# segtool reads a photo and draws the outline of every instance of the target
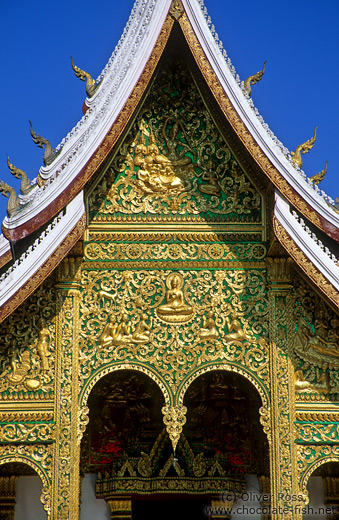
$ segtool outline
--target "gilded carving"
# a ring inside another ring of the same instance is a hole
[[[90,241],[85,247],[85,256],[87,260],[107,260],[112,261],[127,258],[133,261],[137,261],[150,260],[156,258],[159,260],[170,260],[174,261],[179,259],[188,261],[197,260],[201,261],[216,260],[234,260],[238,259],[249,260],[260,260],[264,259],[267,253],[266,247],[262,244],[221,244],[217,243],[209,244],[196,244],[188,243],[180,244],[176,243],[168,244],[157,244],[153,243],[147,244],[138,242],[124,243],[115,243],[111,241],[105,243],[101,243]],[[152,241],[157,242],[156,234],[153,234]],[[145,240],[143,236],[140,240]]]
[[[262,272],[258,270],[169,272],[165,270],[133,271],[103,270],[95,271],[84,268],[82,282],[85,292],[80,306],[82,318],[82,354],[93,369],[109,362],[127,362],[136,361],[147,366],[157,366],[158,373],[175,389],[185,376],[193,370],[206,362],[226,360],[243,364],[265,379],[267,375],[267,347],[261,336],[267,332],[265,297]],[[87,379],[87,366],[83,365],[81,369],[82,378]]]
[[[333,443],[337,443],[339,438],[339,424],[326,424],[316,423],[310,424],[300,423],[296,423],[296,430],[297,442],[302,443],[315,443],[322,442]]]
[[[339,445],[329,445],[323,444],[321,445],[298,445],[298,470],[300,482],[300,489],[307,498],[308,495],[306,487],[309,478],[313,471],[326,462],[334,461],[339,462]]]
[[[8,424],[1,422],[0,425],[0,438],[3,443],[16,442],[38,442],[51,441],[54,437],[54,425],[52,424],[21,423],[12,423]]]
[[[332,394],[332,400],[336,399],[335,394],[339,393],[339,380],[338,376],[339,360],[339,320],[337,315],[320,299],[318,295],[309,288],[301,278],[295,276],[294,281],[295,307],[294,305],[295,331],[293,344],[295,371],[295,382],[298,398],[306,400],[315,395],[318,400],[323,395]]]
[[[49,399],[53,396],[54,350],[53,340],[54,336],[54,326],[55,304],[53,300],[53,290],[47,283],[39,288],[34,295],[21,307],[20,312],[13,313],[8,319],[0,340],[4,348],[1,354],[0,393],[5,400],[11,395],[12,399],[35,399],[39,396],[36,392],[40,391],[39,399]]]
[[[161,409],[164,416],[164,423],[167,429],[167,431],[172,443],[174,454],[179,440],[182,429],[186,421],[186,416],[187,408],[184,406],[179,406],[175,407],[171,406],[165,406]]]
[[[37,444],[9,444],[0,446],[0,466],[9,463],[23,463],[33,468],[41,479],[43,485],[42,490],[41,501],[47,514],[48,520],[51,520],[51,487],[52,465],[52,448],[50,444],[49,445],[36,443]]]
[[[125,143],[121,146],[119,155],[115,157],[107,169],[102,185],[105,189],[97,191],[96,196],[91,199],[90,205],[91,223],[107,221],[107,217],[116,222],[124,215],[152,216],[169,221],[176,220],[178,216],[199,217],[206,221],[223,220],[228,216],[239,222],[261,222],[261,197],[241,169],[228,148],[205,106],[199,93],[193,82],[187,69],[181,62],[170,62],[164,71],[160,72]]]

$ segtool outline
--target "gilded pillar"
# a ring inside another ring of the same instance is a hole
[[[111,520],[132,520],[132,502],[131,497],[125,496],[117,496],[112,499],[107,500],[111,510]]]
[[[209,520],[230,520],[232,517],[232,509],[235,503],[235,499],[226,500],[219,495],[215,496],[212,495],[210,500],[211,504],[211,511],[212,511],[210,515]]]
[[[258,477],[259,482],[260,486],[260,494],[261,500],[260,498],[261,514],[261,520],[269,520],[271,516],[270,513],[270,499],[271,495],[270,486],[270,478],[266,476],[263,475]]]
[[[80,320],[79,315],[80,293],[80,265],[79,252],[74,248],[68,257],[63,260],[58,269],[57,277],[57,304],[58,308],[56,340],[58,365],[56,372],[57,389],[56,387],[55,414],[57,422],[57,430],[55,448],[55,460],[53,481],[52,504],[53,518],[60,520],[78,520],[79,514],[80,476],[79,472],[80,450],[80,443],[78,434],[79,412],[78,398],[79,388],[78,378],[79,364],[79,336]]]
[[[271,406],[271,432],[270,459],[271,497],[272,519],[301,519],[301,511],[300,506],[295,497],[299,495],[294,428],[295,405],[294,370],[292,360],[292,335],[291,324],[292,302],[290,273],[292,260],[288,258],[267,258],[269,290],[269,307],[270,311],[269,322],[270,354]]]
[[[14,512],[16,500],[16,484],[17,476],[4,476],[0,478],[0,519],[4,518],[6,520],[14,520]]]

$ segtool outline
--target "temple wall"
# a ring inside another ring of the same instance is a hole
[[[94,518],[97,520],[110,520],[110,509],[107,503],[102,499],[96,499],[95,492],[95,484],[97,476],[93,474],[85,474],[82,480],[81,487],[81,497],[80,516],[80,520],[93,520]]]
[[[16,485],[16,497],[15,516],[15,520],[47,520],[47,515],[40,500],[42,488],[42,484],[41,479],[37,476],[22,476],[18,478]]]

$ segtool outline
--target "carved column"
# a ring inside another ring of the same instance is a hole
[[[292,262],[291,258],[267,258],[268,271],[269,307],[270,365],[271,397],[271,432],[270,467],[272,519],[301,519],[301,513],[300,504],[290,499],[294,495],[298,495],[299,490],[297,472],[297,462],[294,431],[295,405],[294,370],[292,362],[292,332],[291,328],[292,318],[291,314],[292,310],[291,280],[290,273]]]
[[[270,488],[270,478],[266,476],[263,475],[258,477],[259,482],[260,486],[260,497],[261,495],[260,505],[262,509],[261,515],[261,519],[264,520],[269,520],[271,516],[270,511],[270,504],[271,500],[270,499],[271,495]]]
[[[4,518],[6,520],[14,520],[14,511],[16,499],[16,484],[17,476],[8,476],[4,477],[0,477],[0,519]]]
[[[228,520],[232,519],[232,508],[235,502],[235,498],[232,500],[225,500],[219,495],[215,496],[211,495],[211,509],[210,520]]]
[[[78,396],[79,390],[78,376],[79,366],[79,341],[80,319],[79,314],[80,292],[80,262],[79,253],[74,247],[69,256],[63,260],[58,269],[57,276],[58,310],[56,339],[57,357],[55,414],[57,422],[57,431],[55,447],[55,462],[53,479],[52,508],[52,517],[61,520],[78,520],[79,516],[80,473],[79,475],[80,445],[78,432],[79,414]]]
[[[132,502],[131,497],[123,496],[117,496],[112,499],[107,500],[111,510],[111,520],[132,520]]]

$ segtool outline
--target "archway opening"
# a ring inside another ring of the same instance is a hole
[[[320,520],[325,520],[339,518],[339,462],[333,462],[335,461],[325,463],[315,469],[309,478],[307,484],[307,489],[309,498],[309,502],[304,511],[303,512],[303,520],[309,520],[316,517]]]
[[[262,405],[260,395],[250,382],[244,377],[238,374],[219,370],[207,372],[192,382],[185,395],[184,404],[187,408],[187,421],[183,429],[183,434],[197,461],[199,458],[199,478],[209,475],[219,476],[224,490],[218,489],[214,497],[210,494],[210,507],[222,507],[226,510],[233,508],[231,518],[236,519],[245,517],[241,514],[255,510],[259,514],[258,518],[264,518],[268,504],[263,499],[270,493],[269,448],[267,438],[260,423],[259,409]],[[232,501],[232,495],[237,500]]]
[[[38,474],[27,464],[16,462],[11,462],[0,465],[0,517],[9,520],[47,520],[47,514],[41,502],[42,486],[42,482]]]
[[[122,503],[126,509],[125,514],[131,515],[132,504],[138,497],[138,486],[149,486],[153,475],[170,455],[170,442],[163,423],[163,418],[161,410],[164,405],[164,397],[158,385],[149,377],[143,373],[131,370],[120,370],[107,375],[100,379],[93,388],[88,398],[89,414],[89,421],[81,443],[81,455],[80,470],[83,477],[83,485],[87,490],[86,495],[82,492],[81,519],[92,518],[86,514],[90,509],[97,519],[119,518],[117,509]],[[93,476],[97,477],[91,501],[89,503],[90,487],[94,483]],[[103,505],[102,498],[110,505],[111,513],[107,513],[107,507]]]

